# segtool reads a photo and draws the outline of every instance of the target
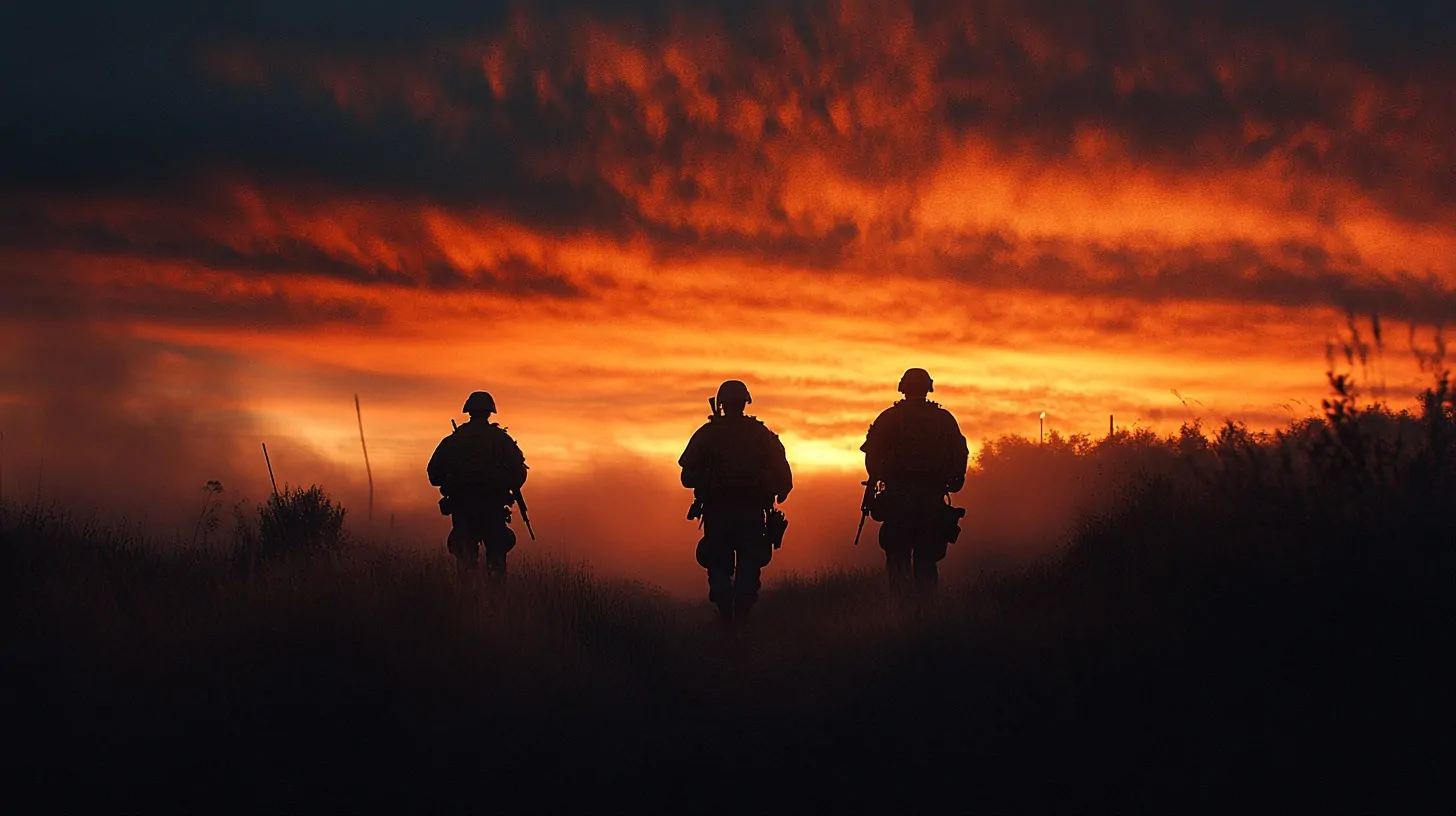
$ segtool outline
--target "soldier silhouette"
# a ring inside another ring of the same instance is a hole
[[[959,532],[957,521],[965,511],[950,506],[947,497],[963,488],[968,464],[968,446],[952,413],[926,398],[934,383],[926,370],[913,367],[904,372],[897,388],[905,397],[881,413],[870,426],[863,446],[870,490],[879,489],[871,503],[872,516],[882,523],[878,539],[886,555],[886,570],[893,583],[902,588],[912,579],[917,590],[933,590],[938,581],[938,563],[946,556],[947,546]]]
[[[729,379],[720,385],[709,421],[695,432],[679,460],[682,486],[694,490],[694,502],[687,518],[701,517],[704,534],[697,546],[697,561],[707,572],[710,601],[716,605],[723,623],[746,620],[761,588],[761,569],[769,563],[787,522],[773,504],[785,501],[792,488],[792,473],[781,441],[758,419],[743,413],[752,399],[744,382]]]
[[[438,487],[443,497],[440,501],[441,513],[451,515],[452,526],[447,545],[462,570],[473,569],[477,564],[480,546],[484,545],[487,575],[505,577],[507,553],[515,546],[516,536],[510,525],[512,504],[527,475],[524,457],[516,441],[499,425],[488,420],[496,410],[495,400],[488,392],[476,391],[469,396],[461,410],[471,418],[439,443],[427,466],[430,483]]]

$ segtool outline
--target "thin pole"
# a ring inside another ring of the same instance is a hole
[[[1039,419],[1039,442],[1044,443],[1045,439],[1044,428],[1045,412],[1041,412]]]
[[[372,479],[372,471],[369,460],[362,422],[362,413],[357,392],[354,397],[360,437],[361,445],[365,462],[369,488],[368,509],[367,517],[369,522],[372,523],[372,510],[374,498],[374,487]]]
[[[1113,435],[1114,431],[1113,414],[1109,414],[1109,429],[1108,433],[1109,437]]]
[[[262,443],[262,449],[269,474],[275,500],[281,504],[279,493],[271,464],[266,447],[266,443]]]

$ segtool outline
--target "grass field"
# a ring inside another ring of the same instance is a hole
[[[600,579],[567,564],[522,560],[504,586],[457,575],[445,556],[387,550],[359,542],[317,559],[276,558],[246,568],[224,551],[154,546],[121,529],[80,522],[56,507],[0,507],[0,551],[9,616],[3,652],[12,797],[54,810],[607,810],[739,812],[763,809],[1119,812],[1243,810],[1402,811],[1449,799],[1453,755],[1450,650],[1456,561],[1452,401],[1441,387],[1414,412],[1360,411],[1337,397],[1324,418],[1271,434],[1189,427],[1173,438],[1125,435],[1032,448],[1008,441],[985,456],[967,486],[971,505],[1017,473],[1118,473],[1118,488],[1090,503],[1062,554],[921,600],[893,596],[876,574],[824,574],[774,583],[744,630],[717,627],[704,604],[679,601],[649,586]]]

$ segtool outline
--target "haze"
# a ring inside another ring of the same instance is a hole
[[[213,10],[156,0],[79,14],[54,6],[7,12],[0,43],[11,76],[0,92],[0,416],[6,496],[38,494],[184,529],[209,478],[256,502],[269,489],[259,443],[267,442],[280,483],[321,483],[365,523],[367,494],[352,397],[361,399],[375,485],[372,535],[444,546],[423,464],[472,389],[491,390],[527,456],[540,546],[671,584],[698,580],[674,462],[723,378],[748,381],[756,414],[781,435],[803,487],[790,501],[784,568],[875,560],[874,546],[852,550],[864,432],[907,366],[927,367],[970,441],[1048,430],[1101,434],[1109,421],[1167,432],[1193,416],[1271,427],[1317,410],[1329,348],[1352,347],[1366,392],[1402,405],[1425,383],[1412,350],[1431,351],[1456,307],[1456,173],[1449,138],[1456,124],[1447,10],[1425,5],[1191,3],[1174,12],[1137,3],[816,4],[556,3],[514,7],[434,1],[393,9],[292,1]]]

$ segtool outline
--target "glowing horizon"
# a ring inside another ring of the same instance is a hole
[[[306,2],[289,14],[207,24],[181,19],[179,37],[160,42],[149,6],[104,34],[38,10],[38,30],[91,45],[32,78],[11,100],[35,131],[5,136],[0,321],[0,412],[13,473],[38,469],[136,503],[148,478],[159,495],[223,473],[257,494],[256,443],[270,439],[305,481],[330,479],[357,493],[359,458],[352,398],[359,393],[383,507],[429,507],[422,465],[470,390],[491,390],[539,481],[564,480],[627,462],[667,478],[718,381],[747,380],[757,413],[781,436],[797,471],[841,475],[861,468],[860,441],[906,367],[926,367],[970,442],[1038,430],[1101,435],[1107,420],[1169,432],[1195,415],[1268,428],[1318,411],[1329,343],[1367,349],[1368,365],[1351,364],[1366,390],[1401,406],[1427,379],[1411,350],[1432,349],[1456,308],[1456,184],[1449,144],[1453,66],[1443,45],[1381,14],[1368,19],[1305,6],[1299,32],[1231,4],[1184,12],[1113,3],[1090,16],[1079,8],[812,3],[795,10],[702,6],[476,13],[425,3],[410,20],[362,9],[346,29]],[[143,480],[123,475],[139,462],[156,472]]]

